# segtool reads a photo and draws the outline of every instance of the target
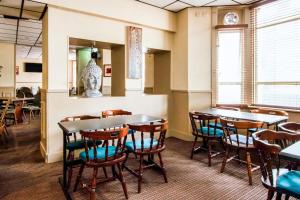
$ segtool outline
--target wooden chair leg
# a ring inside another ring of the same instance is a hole
[[[141,186],[142,182],[143,170],[143,155],[140,155],[140,163],[139,167],[138,182],[138,193],[141,193]]]
[[[228,157],[229,157],[229,151],[230,149],[227,145],[226,150],[223,160],[220,172],[223,173],[224,172]]]
[[[272,200],[272,199],[274,195],[274,191],[272,190],[268,190],[268,195],[267,200]]]
[[[246,152],[246,156],[247,168],[249,181],[249,185],[252,185],[252,172],[251,161],[251,157],[249,152]]]
[[[124,179],[122,169],[120,163],[117,164],[117,165],[119,173],[120,181],[122,185],[123,191],[126,198],[127,199],[128,199],[128,195],[126,183]]]
[[[84,162],[80,167],[80,169],[77,177],[76,180],[73,191],[76,192],[76,191],[78,187],[79,182],[81,178],[85,165]]]
[[[96,188],[97,180],[96,182],[97,178],[98,169],[96,166],[93,171],[93,175],[91,185],[90,200],[96,200]]]
[[[208,143],[208,152],[207,150],[208,158],[208,165],[210,168],[211,164],[211,145],[209,140]]]
[[[281,200],[282,194],[283,193],[277,192],[276,199],[277,200]]]
[[[289,200],[289,197],[291,197],[287,194],[285,194],[285,200]]]
[[[166,174],[166,171],[164,167],[164,165],[162,159],[161,152],[158,153],[158,154],[160,165],[162,172],[165,182],[165,183],[169,183],[168,182]]]
[[[190,158],[193,159],[194,151],[195,146],[197,141],[198,136],[195,136],[195,139],[193,143],[191,154]]]
[[[129,156],[129,152],[126,152],[126,157],[122,164],[122,171],[124,169]]]
[[[112,172],[113,177],[116,177],[116,173],[115,166],[113,165],[111,166]]]
[[[71,184],[73,172],[73,167],[69,167],[68,170],[68,181],[67,188],[69,188]],[[68,160],[74,160],[74,151],[69,151]]]
[[[103,171],[106,179],[107,178],[108,178],[107,172],[105,167],[103,167]]]

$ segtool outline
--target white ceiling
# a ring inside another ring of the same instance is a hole
[[[47,8],[46,4],[41,3],[30,0],[0,0],[0,42],[12,43],[17,44],[17,57],[26,58],[40,58],[41,54],[42,38],[42,24],[41,20]]]
[[[136,1],[150,5],[157,7],[174,12],[177,12],[189,7],[214,6],[224,6],[243,5],[248,5],[262,0],[136,0]]]

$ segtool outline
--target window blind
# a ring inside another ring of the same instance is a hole
[[[243,99],[244,95],[243,84],[243,49],[244,39],[243,29],[221,29],[217,31],[217,45],[216,76],[216,104],[240,104],[244,103]]]
[[[254,103],[260,105],[287,107],[300,109],[300,0],[278,0],[252,9],[251,13],[253,48],[252,60],[255,73],[254,81],[255,83],[254,88],[255,92]]]

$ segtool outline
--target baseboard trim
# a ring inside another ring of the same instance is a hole
[[[58,162],[63,160],[63,152],[61,151],[57,152],[51,154],[48,154],[46,159],[46,163],[51,163]]]
[[[193,141],[194,139],[192,135],[192,134],[186,132],[175,130],[171,130],[173,129],[169,130],[168,131],[168,137],[173,137],[186,141]]]
[[[43,143],[41,141],[40,143],[40,151],[42,156],[45,160],[46,163],[47,153]]]

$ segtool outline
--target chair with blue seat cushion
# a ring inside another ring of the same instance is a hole
[[[131,141],[126,142],[126,159],[123,164],[123,168],[126,168],[129,172],[138,177],[138,191],[140,194],[141,190],[142,177],[144,168],[154,167],[158,168],[161,172],[167,184],[167,180],[166,171],[163,164],[161,152],[165,149],[165,138],[167,130],[168,124],[167,120],[163,120],[152,122],[149,124],[129,124],[129,128],[136,133],[131,135]],[[137,157],[139,157],[139,169],[135,170],[129,168],[126,164],[130,153],[133,153]],[[154,155],[158,155],[159,160],[159,164],[154,161]],[[148,160],[144,161],[144,156],[148,156]],[[140,139],[136,139],[137,136]]]
[[[85,146],[85,151],[80,152],[79,156],[83,162],[80,168],[74,187],[74,193],[77,189],[80,182],[82,187],[86,187],[90,193],[90,200],[96,200],[96,190],[97,180],[98,168],[112,167],[113,177],[108,178],[107,176],[103,181],[114,180],[116,178],[121,182],[124,194],[127,200],[128,198],[127,187],[125,182],[123,176],[121,165],[124,161],[126,157],[125,152],[125,145],[127,137],[128,131],[128,125],[124,125],[121,127],[110,127],[113,129],[106,130],[84,131],[80,131],[81,136],[82,135]],[[90,184],[86,183],[83,183],[82,176],[83,172],[85,168],[93,168],[93,173]],[[96,144],[99,140],[103,141],[103,145],[100,147]],[[92,141],[93,146],[91,147],[88,143]]]
[[[75,153],[74,155],[75,150],[79,150],[84,148],[85,145],[81,137],[82,136],[77,135],[80,133],[75,132],[73,133],[71,133],[66,136],[66,140],[67,144],[66,143],[66,148],[68,151],[67,160],[70,161],[75,160]],[[86,115],[81,115],[79,116],[65,117],[61,122],[75,121],[80,120],[99,119],[101,117]],[[68,167],[68,188],[70,185],[72,180],[73,168],[74,167]],[[102,143],[102,141],[97,141],[97,145],[101,145]],[[93,145],[91,142],[87,143],[91,146]],[[104,170],[105,171],[104,173],[106,174],[105,168]]]
[[[300,134],[286,133],[288,132],[269,130],[263,130],[253,134],[253,139],[255,147],[256,147],[260,163],[262,176],[261,180],[264,187],[268,189],[268,200],[271,200],[277,191],[277,199],[281,198],[282,194],[286,194],[286,197],[292,196],[296,198],[300,198],[300,171],[289,171],[289,169],[284,168],[280,168],[278,155],[282,149],[280,145],[277,144],[278,141],[283,141],[283,143],[289,143],[293,141],[300,141]],[[277,168],[273,169],[274,162],[276,167]]]
[[[285,111],[276,109],[276,110],[268,108],[256,108],[258,109],[254,109],[250,110],[251,113],[264,114],[271,115],[284,116],[288,117],[288,113]],[[270,129],[273,125],[273,129],[275,130],[278,130],[278,124],[266,124],[267,129]],[[262,126],[260,129],[259,127],[259,130],[254,129],[250,129],[251,132],[256,132],[261,130],[265,130],[264,129]],[[287,120],[285,121],[280,121],[282,122],[286,122]]]
[[[242,163],[246,163],[248,175],[249,185],[252,185],[252,172],[260,168],[251,162],[251,154],[255,152],[255,148],[253,144],[252,133],[248,130],[253,128],[257,129],[262,126],[263,122],[244,121],[240,121],[232,120],[221,117],[220,119],[224,132],[223,141],[226,147],[226,151],[223,160],[220,172],[223,173],[226,165],[228,161],[235,160],[239,161]],[[246,152],[246,161],[240,159],[239,152],[242,150]],[[231,150],[235,150],[236,154],[229,158],[229,154]]]
[[[218,142],[222,145],[223,130],[217,127],[217,125],[219,117],[208,114],[195,112],[190,112],[189,115],[190,120],[192,128],[192,133],[195,138],[193,144],[191,154],[191,159],[193,159],[194,153],[200,150],[208,151],[207,152],[208,156],[208,166],[211,166],[211,159],[216,156],[223,152],[213,151],[212,150],[212,143],[214,142]],[[197,147],[196,146],[197,140],[202,137],[203,144]]]
[[[106,118],[116,116],[132,115],[132,112],[123,110],[121,109],[115,109],[111,110],[108,110],[102,111],[101,116],[102,114],[102,118]],[[134,130],[129,129],[128,134],[133,134],[134,132]]]
[[[240,108],[227,106],[217,106],[216,109],[228,110],[235,111],[240,111]],[[217,126],[215,127],[219,129],[223,130],[222,129],[222,124],[219,122],[215,124],[214,122],[210,122],[209,125],[211,127]]]

